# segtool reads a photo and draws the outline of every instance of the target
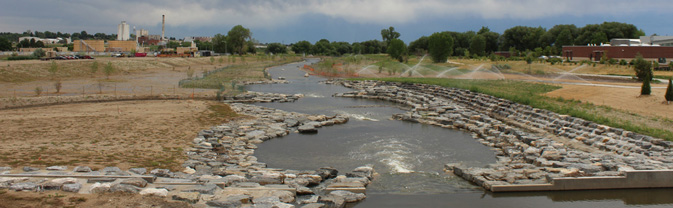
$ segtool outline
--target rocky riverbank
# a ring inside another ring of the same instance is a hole
[[[287,170],[267,167],[265,163],[258,161],[254,154],[257,144],[292,133],[315,133],[322,127],[346,123],[349,117],[338,115],[310,115],[290,112],[239,103],[230,103],[231,108],[238,113],[248,116],[252,119],[238,120],[203,130],[193,139],[193,147],[185,150],[188,160],[183,163],[184,170],[176,173],[166,169],[156,169],[149,171],[144,168],[132,168],[125,171],[115,167],[108,167],[101,170],[93,170],[88,167],[77,167],[53,166],[45,169],[26,167],[20,170],[7,167],[0,167],[0,189],[23,191],[59,190],[80,193],[95,193],[122,192],[157,195],[191,203],[198,207],[294,207],[298,205],[302,207],[344,207],[346,203],[359,201],[365,198],[365,188],[371,181],[375,175],[373,168],[368,166],[361,166],[345,174],[339,174],[338,170],[328,167],[319,168],[315,170]],[[301,95],[289,95],[258,93],[251,93],[244,96],[245,100],[254,100],[282,102],[297,100]]]
[[[410,109],[407,113],[394,115],[394,119],[423,123],[470,132],[477,141],[494,149],[498,162],[485,167],[466,167],[460,164],[446,164],[446,169],[487,189],[494,185],[527,184],[548,184],[552,178],[586,176],[622,176],[626,170],[663,170],[673,168],[673,159],[672,142],[643,135],[540,109],[534,108],[491,96],[466,90],[419,84],[407,84],[370,81],[347,81],[338,80],[325,82],[329,84],[339,84],[359,91],[337,94],[333,96],[384,100],[398,103]]]

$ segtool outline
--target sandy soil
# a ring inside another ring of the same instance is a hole
[[[673,119],[673,104],[667,105],[664,98],[665,89],[661,88],[653,88],[650,96],[640,96],[640,88],[621,88],[609,87],[591,86],[569,85],[562,85],[562,88],[548,93],[547,96],[554,97],[562,97],[566,99],[573,99],[591,103],[598,105],[602,105],[635,113],[655,117],[664,117],[669,119]]]
[[[224,122],[228,118],[212,118],[208,106],[216,103],[211,101],[175,100],[165,100],[161,101],[133,101],[98,103],[72,104],[8,110],[0,110],[0,141],[0,166],[8,166],[20,167],[26,165],[35,166],[66,165],[71,168],[77,165],[87,165],[93,168],[101,168],[107,166],[115,166],[125,169],[132,167],[167,168],[178,170],[185,156],[182,149],[191,146],[191,141],[199,130],[206,129],[213,125]]]

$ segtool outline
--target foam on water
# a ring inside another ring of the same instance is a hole
[[[379,121],[378,119],[372,118],[367,116],[365,112],[364,116],[363,114],[360,114],[349,112],[337,110],[338,111],[334,111],[335,113],[347,116],[354,119],[368,121]]]
[[[305,97],[316,98],[324,98],[325,96],[319,94],[313,93],[309,93],[304,95]]]
[[[383,138],[370,143],[363,144],[358,148],[350,152],[349,154],[352,159],[361,160],[375,160],[386,166],[391,174],[399,174],[414,173],[415,163],[420,163],[421,161],[416,159],[414,152],[418,149],[417,145],[412,144],[401,139],[395,138]]]

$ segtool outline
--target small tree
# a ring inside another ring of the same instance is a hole
[[[643,81],[646,77],[647,78],[651,79],[653,77],[651,67],[652,67],[651,63],[643,59],[642,54],[638,53],[635,60],[633,61],[634,69],[639,80]]]
[[[57,94],[61,92],[60,91],[62,87],[62,82],[59,80],[57,80],[54,84],[54,86],[56,90],[56,92]]]
[[[43,91],[42,87],[38,87],[40,86],[36,87],[34,91],[35,91],[36,95],[36,96],[40,96]]]
[[[211,65],[213,65],[215,60],[215,58],[211,56],[210,59]]]
[[[193,77],[194,71],[195,70],[191,69],[191,65],[189,68],[188,66],[187,72],[186,72],[189,79],[192,79]]]
[[[669,78],[669,83],[667,87],[666,93],[665,94],[665,98],[668,104],[670,104],[671,101],[673,101],[673,87],[672,80],[673,79]]]
[[[53,80],[55,75],[58,71],[58,66],[56,62],[54,61],[52,61],[50,66],[48,70],[52,77]]]
[[[109,79],[109,77],[113,72],[114,74],[115,69],[111,62],[108,62],[104,69],[104,73],[105,73],[107,79]]]
[[[645,77],[643,81],[643,83],[641,89],[641,95],[650,95],[651,93],[651,87],[650,83],[651,77]]]
[[[224,61],[223,57],[219,57],[219,59],[218,60],[220,65],[222,65]]]
[[[90,68],[91,76],[94,77],[95,77],[95,73],[98,71],[99,65],[97,61],[94,61],[91,66]]]
[[[394,39],[390,41],[390,42],[387,49],[387,53],[389,54],[391,58],[398,60],[399,62],[403,62],[403,55],[407,53],[407,48],[405,44],[402,40],[398,39]]]
[[[429,53],[434,63],[442,63],[447,61],[448,56],[450,56],[453,51],[454,41],[451,35],[447,33],[444,32],[440,33],[433,33],[428,39],[428,47]]]

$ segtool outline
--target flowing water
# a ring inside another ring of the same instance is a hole
[[[267,163],[269,167],[302,170],[314,170],[321,167],[331,166],[342,172],[348,172],[359,166],[371,164],[380,175],[367,188],[367,199],[355,205],[355,207],[551,207],[667,207],[673,204],[669,189],[639,190],[542,192],[492,194],[458,177],[442,172],[443,165],[447,163],[460,163],[476,167],[482,167],[495,162],[495,154],[487,147],[480,144],[467,133],[422,124],[391,120],[391,114],[405,112],[393,103],[375,100],[331,97],[333,93],[345,92],[354,90],[338,86],[317,83],[325,79],[318,77],[303,77],[304,73],[297,68],[306,64],[314,63],[318,60],[308,60],[308,62],[296,63],[268,69],[273,78],[281,76],[289,80],[291,84],[253,85],[246,88],[251,91],[294,94],[301,93],[307,96],[293,103],[262,103],[257,105],[302,113],[331,115],[338,114],[347,115],[352,119],[345,124],[320,128],[318,133],[309,135],[293,133],[287,136],[270,140],[258,145],[255,155],[260,161]]]

